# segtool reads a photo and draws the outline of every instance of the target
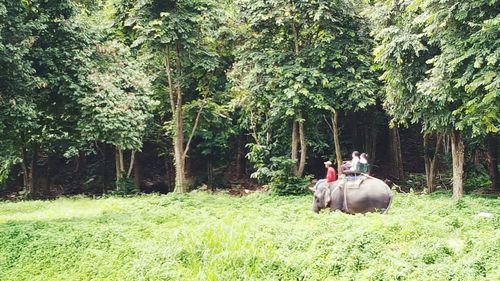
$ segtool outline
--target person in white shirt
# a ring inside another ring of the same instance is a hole
[[[360,161],[359,155],[360,155],[358,151],[354,151],[352,154],[352,159],[350,164],[350,168],[349,170],[353,172],[357,170],[359,161]]]
[[[367,161],[368,154],[364,153],[361,153],[359,163],[366,164],[368,163],[368,159]]]

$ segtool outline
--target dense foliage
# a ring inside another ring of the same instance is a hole
[[[426,173],[427,191],[434,191],[436,175],[452,171],[454,196],[461,197],[464,191],[463,179],[474,182],[475,175],[488,173],[490,181],[477,181],[498,190],[498,143],[500,128],[498,1],[409,0],[401,1],[315,1],[179,0],[175,1],[89,0],[14,1],[0,0],[0,192],[34,198],[83,193],[100,194],[134,184],[134,191],[185,192],[205,183],[211,187],[244,184],[268,184],[278,194],[300,194],[311,177],[324,177],[323,160],[333,160],[338,168],[353,150],[368,152],[372,175],[404,182],[405,172]]]
[[[199,193],[190,195],[144,196],[126,199],[114,198],[98,199],[62,199],[45,202],[0,203],[0,280],[60,280],[64,279],[85,280],[296,280],[493,280],[499,276],[499,216],[490,219],[477,216],[478,212],[499,213],[498,199],[487,199],[467,196],[456,203],[448,194],[437,194],[432,196],[398,195],[388,215],[350,215],[326,212],[318,215],[310,211],[310,197],[270,197],[263,193],[240,198]]]

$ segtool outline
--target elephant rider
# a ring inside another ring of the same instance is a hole
[[[349,174],[356,171],[358,169],[358,165],[360,160],[360,154],[358,151],[354,151],[352,154],[352,160],[350,161],[344,162],[344,164],[342,166],[342,172],[345,174]]]
[[[317,189],[319,185],[325,182],[329,183],[333,182],[337,179],[337,175],[335,170],[332,166],[332,162],[331,161],[328,161],[324,162],[325,167],[327,170],[326,178],[324,179],[318,180],[315,185],[314,189]]]

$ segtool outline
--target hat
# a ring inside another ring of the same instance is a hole
[[[332,163],[331,161],[327,161],[323,163],[326,165],[330,165],[331,167]]]

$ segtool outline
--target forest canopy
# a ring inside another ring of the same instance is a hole
[[[498,160],[500,125],[500,39],[500,1],[376,0],[371,1],[225,0],[44,0],[16,1],[0,0],[0,195],[15,193],[28,198],[41,198],[75,194],[86,194],[188,191],[204,184],[213,189],[234,186],[266,185],[276,194],[302,194],[312,178],[324,178],[323,161],[332,160],[340,172],[340,165],[356,150],[369,154],[370,175],[404,185],[408,179],[423,176],[422,186],[430,193],[439,188],[452,190],[455,198],[480,187],[489,187],[498,192]]]

